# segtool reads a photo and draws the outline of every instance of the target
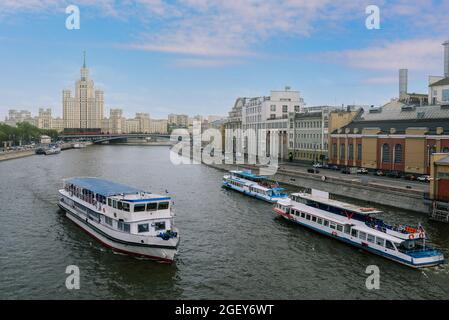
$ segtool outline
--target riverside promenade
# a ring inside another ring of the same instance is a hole
[[[408,187],[404,185],[395,185],[395,179],[385,179],[382,181],[365,176],[354,175],[350,175],[343,177],[324,170],[317,174],[303,172],[298,168],[292,168],[281,164],[276,174],[267,178],[271,181],[276,181],[300,189],[311,188],[329,192],[331,194],[356,200],[361,200],[374,205],[383,205],[398,209],[417,212],[424,214],[429,214],[429,207],[424,203],[424,196],[428,185],[422,185],[412,184]],[[224,171],[240,169],[258,170],[258,166],[250,165],[222,164],[208,164],[208,166]]]

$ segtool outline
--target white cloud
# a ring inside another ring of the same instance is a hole
[[[350,67],[360,69],[387,71],[395,70],[401,68],[407,68],[421,71],[422,70],[429,71],[442,69],[442,55],[443,49],[441,45],[443,41],[440,39],[414,39],[410,40],[405,40],[380,44],[361,49],[347,50],[336,52],[329,52],[322,55],[322,58],[331,59],[344,64]]]

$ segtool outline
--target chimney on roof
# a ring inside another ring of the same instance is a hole
[[[449,40],[448,40],[443,43],[444,49],[444,74],[445,78],[449,78]]]
[[[408,77],[408,69],[399,69],[399,99],[400,99],[404,98],[407,93]]]

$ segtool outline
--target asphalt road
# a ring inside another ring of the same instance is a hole
[[[409,181],[402,178],[392,178],[380,176],[375,176],[371,173],[367,174],[343,174],[339,171],[328,169],[319,168],[320,174],[327,176],[341,179],[346,180],[355,180],[361,182],[364,180],[365,183],[375,183],[381,185],[407,188],[423,192],[428,192],[429,184],[427,183],[416,181]],[[281,170],[290,170],[302,172],[307,172],[307,168],[312,168],[312,166],[307,164],[287,162],[281,162],[279,165]]]

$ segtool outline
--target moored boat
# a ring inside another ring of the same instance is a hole
[[[60,197],[59,204],[60,208],[66,212],[66,216],[99,242],[115,251],[139,257],[151,259],[169,263],[173,262],[176,254],[180,238],[177,229],[174,224],[174,215],[171,198],[143,191],[135,188],[98,178],[73,178],[65,180],[63,189],[59,190]]]
[[[288,194],[284,192],[284,188],[282,188],[276,183],[269,183],[266,177],[253,174],[250,170],[234,170],[223,176],[222,186],[240,192],[246,195],[272,203],[274,203],[278,200],[288,198]]]
[[[61,153],[61,149],[58,145],[54,144],[50,145],[49,146],[49,147],[44,150],[45,155],[50,155],[57,154]]]
[[[352,205],[341,202],[334,202],[335,208],[330,205],[326,208],[317,206],[312,202],[304,203],[304,194],[292,194],[290,198],[279,200],[276,204],[274,209],[277,214],[290,221],[325,235],[373,253],[414,268],[435,266],[444,263],[444,257],[442,253],[426,244],[427,235],[421,225],[416,228],[408,226],[394,227],[388,225],[378,218],[371,220],[369,214],[363,219],[352,214],[344,215],[330,211],[343,206],[354,209]],[[373,208],[368,207],[366,211],[379,212]]]

